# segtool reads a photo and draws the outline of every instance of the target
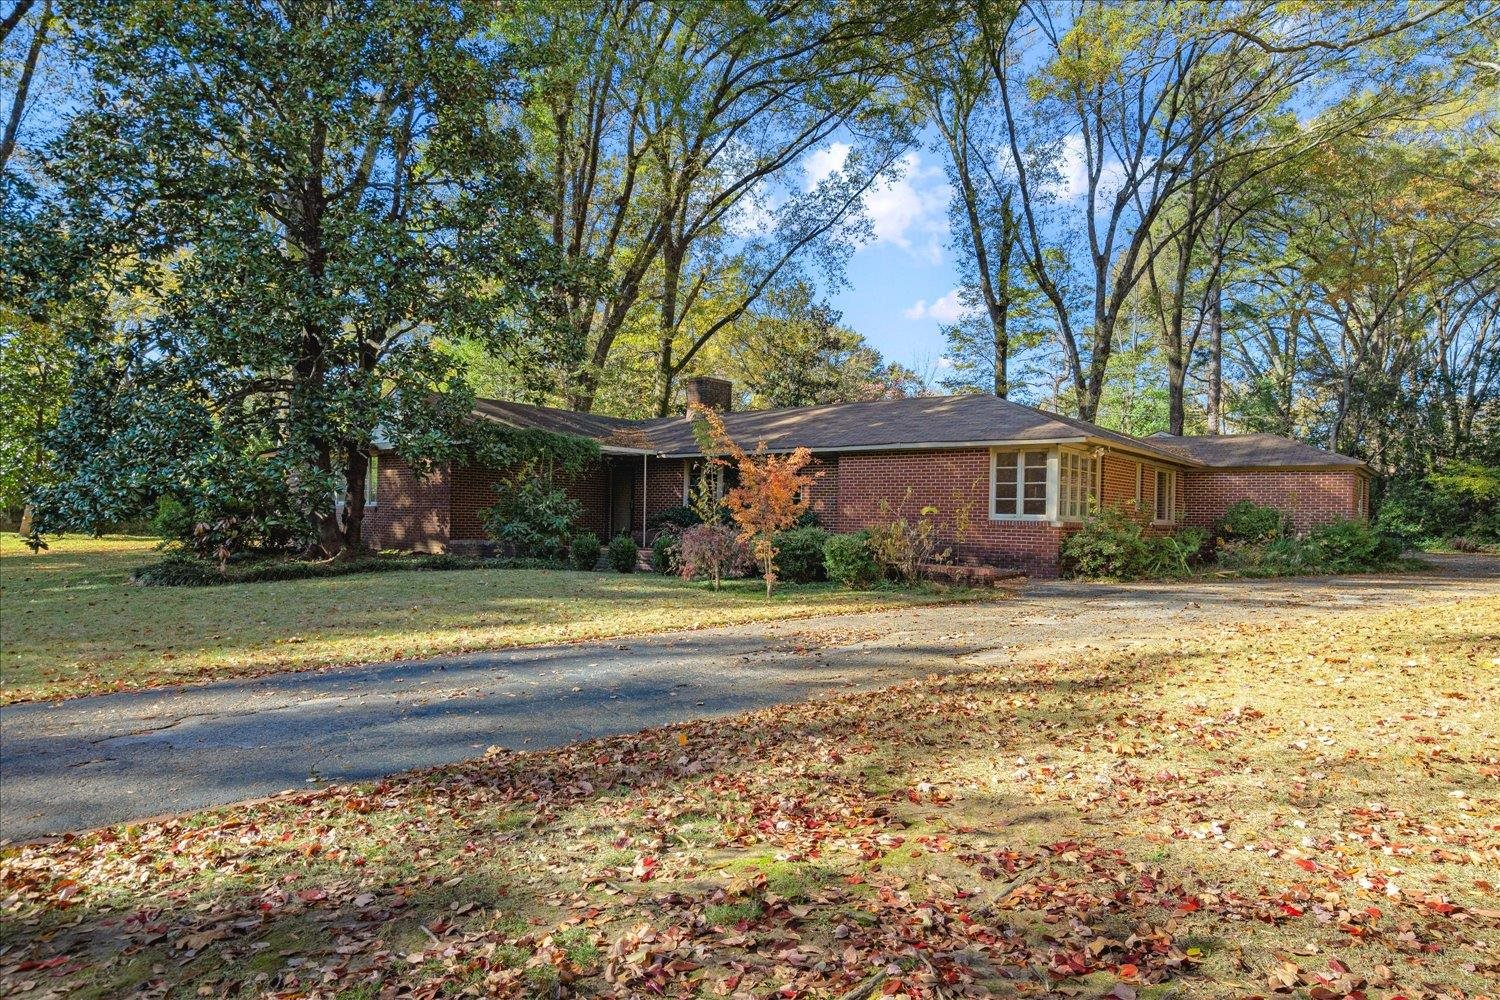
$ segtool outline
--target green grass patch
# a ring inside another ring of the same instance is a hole
[[[0,704],[295,670],[591,639],[639,637],[650,633],[993,597],[990,592],[929,589],[849,591],[830,584],[784,585],[768,600],[758,580],[729,581],[721,590],[663,575],[485,567],[462,572],[398,569],[344,578],[322,577],[203,587],[142,587],[128,582],[132,571],[160,560],[155,538],[63,536],[49,541],[50,548],[33,555],[15,535],[0,536],[0,634],[6,636],[0,668]]]

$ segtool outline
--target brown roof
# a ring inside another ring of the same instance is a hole
[[[1318,448],[1285,437],[1266,433],[1190,436],[1175,436],[1164,433],[1155,433],[1146,440],[1173,449],[1206,466],[1224,468],[1349,468],[1364,467],[1365,463],[1359,459]]]
[[[595,439],[608,447],[655,451],[653,444],[643,432],[643,425],[651,422],[482,398],[476,401],[474,413],[492,420],[518,427],[529,427]]]
[[[822,452],[1024,442],[1083,441],[1119,447],[1183,465],[1197,464],[1192,458],[1152,441],[1118,433],[1072,417],[1050,413],[990,395],[919,397],[725,413],[723,418],[729,435],[749,449],[763,443],[772,451],[803,447]],[[479,400],[475,412],[500,422],[592,437],[608,448],[644,449],[670,457],[700,455],[690,421],[684,417],[630,420],[494,400]]]
[[[1049,413],[990,395],[969,395],[916,397],[802,407],[731,412],[722,416],[729,434],[748,449],[763,442],[772,450],[806,447],[814,451],[868,450],[907,447],[1089,439],[1178,461],[1182,458],[1150,443],[1065,416]],[[656,422],[649,433],[658,448],[668,455],[690,455],[698,452],[689,421],[680,417]]]

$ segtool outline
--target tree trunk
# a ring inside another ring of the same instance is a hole
[[[678,317],[677,312],[678,289],[684,253],[675,246],[669,246],[663,253],[664,275],[659,317],[655,383],[655,416],[668,417],[674,384],[673,351]]]
[[[1209,370],[1207,384],[1207,402],[1206,406],[1209,430],[1213,434],[1222,434],[1224,425],[1222,407],[1222,358],[1223,336],[1221,288],[1216,274],[1209,292]]]
[[[347,449],[346,476],[346,494],[342,538],[342,555],[353,555],[361,553],[364,549],[362,538],[362,523],[365,511],[365,483],[369,466],[368,455],[360,447],[352,446]]]

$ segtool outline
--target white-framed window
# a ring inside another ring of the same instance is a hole
[[[1155,495],[1154,520],[1159,523],[1168,523],[1176,521],[1176,471],[1159,468],[1155,470]]]
[[[991,516],[999,518],[1045,519],[1048,514],[1049,459],[1047,450],[997,450],[992,455],[992,493]]]
[[[1072,451],[1063,451],[1060,456],[1058,517],[1065,520],[1081,520],[1087,515],[1091,503],[1098,501],[1098,481],[1099,461],[1093,455]]]
[[[721,465],[708,465],[707,460],[685,459],[684,464],[683,495],[683,505],[687,507],[692,501],[693,490],[697,489],[706,468],[715,499],[722,500],[729,488],[737,484],[730,482],[726,474],[726,468]]]
[[[378,496],[379,464],[378,454],[372,453],[368,456],[368,461],[364,484],[364,505],[369,508],[376,505]]]

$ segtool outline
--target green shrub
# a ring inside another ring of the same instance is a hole
[[[590,532],[586,532],[572,538],[569,548],[569,559],[574,568],[580,570],[593,570],[597,565],[601,551],[601,544],[597,536]]]
[[[188,507],[173,497],[163,496],[158,499],[157,510],[150,523],[151,533],[163,538],[179,540],[191,537],[193,529],[193,521],[191,512]]]
[[[1337,573],[1364,572],[1387,568],[1399,562],[1404,547],[1398,540],[1378,530],[1361,520],[1338,520],[1313,528],[1306,540],[1312,554],[1311,561],[1320,572]]]
[[[871,549],[868,534],[861,532],[852,534],[833,534],[828,536],[823,546],[823,559],[826,573],[829,578],[851,589],[868,587],[881,577],[881,568]]]
[[[1202,553],[1209,540],[1209,533],[1200,527],[1184,526],[1174,534],[1161,534],[1146,536],[1142,577],[1148,578],[1180,578],[1190,574],[1194,565],[1199,561]]]
[[[703,522],[703,518],[690,506],[683,505],[665,509],[649,517],[647,521],[648,530],[659,529],[669,525],[680,530]]]
[[[1061,568],[1065,574],[1085,578],[1128,580],[1182,577],[1187,575],[1207,541],[1207,533],[1197,527],[1184,527],[1174,534],[1147,534],[1141,522],[1119,508],[1109,507],[1092,512],[1084,521],[1082,528],[1065,539],[1061,549]]]
[[[1257,504],[1248,500],[1241,500],[1230,505],[1222,517],[1215,522],[1214,533],[1216,538],[1232,542],[1266,542],[1289,533],[1289,518],[1286,513],[1274,507]]]
[[[1405,567],[1400,540],[1357,519],[1332,522],[1316,527],[1304,537],[1283,537],[1260,543],[1245,541],[1223,543],[1215,555],[1220,568],[1257,576],[1311,575],[1366,572]]]
[[[670,575],[676,572],[679,547],[679,534],[663,527],[653,541],[651,548],[651,564],[654,572],[665,575]]]
[[[779,575],[782,579],[795,583],[808,583],[826,579],[824,556],[824,547],[830,534],[817,526],[805,526],[778,533],[772,541],[777,550],[776,561]]]
[[[637,568],[639,556],[639,549],[633,538],[625,534],[620,534],[610,540],[607,550],[607,559],[611,567],[618,572],[625,573],[634,572]]]
[[[497,486],[500,497],[494,505],[483,512],[484,529],[491,539],[509,544],[517,556],[562,560],[575,524],[582,516],[582,506],[545,478],[527,471]]]
[[[1065,574],[1086,578],[1132,579],[1138,577],[1145,558],[1145,545],[1142,526],[1123,511],[1111,506],[1091,513],[1084,521],[1082,528],[1065,539],[1061,547],[1061,568]]]
[[[794,526],[796,528],[822,528],[821,521],[816,512],[809,508],[801,513],[798,517]]]

